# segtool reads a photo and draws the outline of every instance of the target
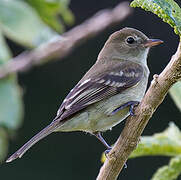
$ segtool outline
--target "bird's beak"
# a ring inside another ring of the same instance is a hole
[[[163,41],[159,39],[149,39],[147,40],[143,43],[144,47],[147,47],[145,48],[155,46],[160,44],[164,42]]]

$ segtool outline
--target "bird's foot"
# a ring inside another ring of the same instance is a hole
[[[101,135],[101,133],[100,132],[96,132],[92,134],[95,135],[104,145],[107,149],[105,152],[105,154],[108,154],[112,148],[112,147],[107,144],[107,143]]]
[[[138,105],[140,103],[137,101],[132,101],[132,103],[131,103],[129,111],[131,116],[134,116],[135,115],[134,111],[134,107]]]
[[[106,157],[112,149],[112,147],[110,147],[106,149],[104,153],[105,153]]]
[[[127,168],[127,164],[125,162],[124,164],[124,168],[126,169]]]
[[[130,106],[129,111],[131,116],[132,116],[136,115],[134,113],[134,107],[138,105],[139,103],[139,101],[130,101],[126,103],[115,109],[111,114],[112,115],[113,115],[119,111],[129,106]]]

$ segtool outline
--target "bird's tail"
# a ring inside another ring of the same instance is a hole
[[[26,143],[17,151],[6,160],[6,162],[10,162],[18,158],[21,158],[25,152],[29,149],[36,143],[53,132],[57,127],[58,126],[60,125],[60,122],[57,121],[53,121],[53,122],[42,130],[37,134],[34,136]]]

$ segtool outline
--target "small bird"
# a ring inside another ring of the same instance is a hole
[[[112,148],[106,143],[100,133],[110,129],[122,121],[130,115],[134,115],[134,106],[138,104],[142,99],[145,93],[148,81],[149,71],[147,64],[147,57],[150,47],[163,43],[163,41],[158,39],[150,39],[140,31],[132,28],[124,28],[112,34],[107,41],[99,54],[96,62],[77,84],[69,93],[61,105],[54,120],[46,127],[33,137],[16,152],[5,161],[10,162],[18,158],[21,158],[25,152],[40,140],[53,132],[59,132],[82,131],[95,135],[106,147],[108,151]]]

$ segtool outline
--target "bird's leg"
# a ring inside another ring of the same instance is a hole
[[[94,132],[93,135],[95,135],[104,145],[105,147],[106,145],[107,150],[105,152],[106,154],[109,153],[112,148],[112,147],[107,144],[107,143],[101,135],[101,133],[99,132]]]
[[[126,103],[115,109],[111,114],[112,115],[113,115],[119,111],[129,106],[130,106],[129,111],[131,116],[134,116],[134,106],[138,105],[139,103],[139,101],[130,101]]]
[[[95,136],[105,145],[107,149],[105,151],[105,155],[107,158],[107,154],[111,151],[112,147],[107,144],[107,143],[101,135],[101,133],[99,132],[93,132],[95,133],[91,133]],[[125,162],[124,167],[125,168],[127,168],[127,164]]]

